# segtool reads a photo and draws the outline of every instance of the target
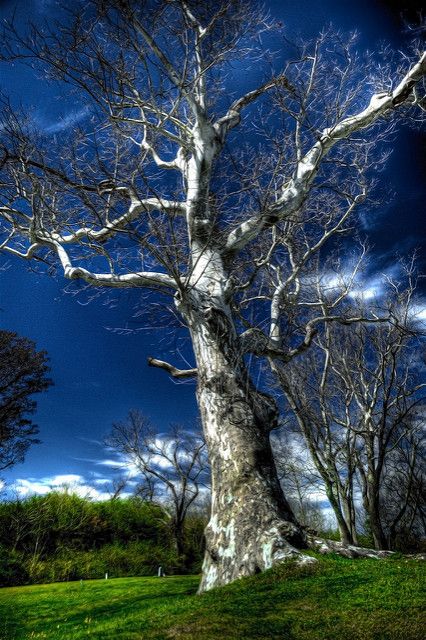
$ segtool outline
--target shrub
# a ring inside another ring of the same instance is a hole
[[[107,571],[112,576],[118,577],[155,575],[161,565],[167,574],[184,573],[188,568],[198,570],[202,551],[202,525],[199,518],[188,519],[187,552],[185,557],[178,557],[171,531],[162,508],[137,498],[114,500],[106,502],[94,502],[64,491],[0,504],[0,582],[4,585],[57,582],[73,580],[102,578]]]
[[[22,553],[8,550],[4,546],[0,546],[0,586],[9,586],[20,585],[28,583],[29,577],[24,558]]]

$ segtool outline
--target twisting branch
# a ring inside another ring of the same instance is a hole
[[[164,288],[177,290],[178,287],[176,281],[170,275],[153,272],[133,272],[124,274],[104,273],[95,273],[83,268],[73,266],[69,255],[62,245],[52,239],[46,239],[43,244],[50,247],[56,251],[62,265],[65,277],[71,280],[81,279],[93,286],[100,287],[123,288],[130,287]]]
[[[223,142],[228,131],[239,124],[241,117],[241,111],[257,99],[270,90],[280,86],[284,87],[292,94],[296,94],[296,90],[291,84],[285,75],[281,75],[266,82],[256,89],[249,92],[232,103],[226,114],[215,123],[214,128]]]
[[[390,321],[390,317],[362,316],[346,317],[339,315],[329,316],[331,315],[326,315],[322,316],[318,316],[307,323],[305,327],[305,336],[302,342],[296,347],[288,351],[285,357],[287,361],[305,352],[310,346],[318,331],[317,325],[321,323],[334,322],[342,325],[381,323],[385,323]]]
[[[321,323],[334,322],[342,325],[378,323],[382,322],[385,323],[390,321],[389,317],[356,316],[352,317],[345,317],[342,315],[326,315],[316,317],[308,322],[304,329],[305,336],[300,344],[289,351],[279,347],[276,340],[267,336],[260,328],[251,328],[244,332],[240,337],[240,341],[241,347],[244,353],[252,353],[259,356],[264,356],[270,359],[276,359],[286,362],[303,353],[309,348],[318,332],[317,325]]]

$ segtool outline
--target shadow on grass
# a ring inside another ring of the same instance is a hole
[[[126,624],[132,617],[140,623],[149,618],[153,619],[158,616],[159,602],[162,608],[174,608],[174,603],[196,594],[196,587],[164,582],[155,585],[159,591],[147,591],[151,587],[144,584],[140,592],[138,583],[132,584],[127,591],[114,587],[114,580],[108,586],[91,584],[91,589],[85,589],[86,584],[73,583],[61,584],[55,591],[53,598],[47,599],[47,594],[36,595],[29,592],[19,606],[0,607],[0,640],[15,640],[22,638],[51,638],[56,637],[71,640],[73,631],[81,633],[85,630],[90,631],[90,623],[101,620],[103,624],[113,620],[119,624]],[[51,635],[53,628],[60,629],[55,636]],[[96,598],[102,598],[102,603],[97,603]],[[106,629],[102,637],[108,637]],[[173,588],[178,590],[173,593]],[[65,588],[70,585],[70,589]]]

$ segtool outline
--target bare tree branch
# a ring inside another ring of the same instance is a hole
[[[172,377],[176,378],[180,378],[197,377],[197,368],[190,369],[186,370],[181,370],[170,364],[164,361],[149,357],[148,360],[148,365],[154,367],[160,368],[166,370]]]

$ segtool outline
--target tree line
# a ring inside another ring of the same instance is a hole
[[[387,288],[378,301],[367,300],[352,306],[359,315],[367,304],[378,319],[386,311],[389,322],[362,323],[352,326],[331,323],[315,338],[313,348],[299,360],[286,369],[275,368],[278,375],[278,386],[292,412],[293,424],[287,424],[287,433],[296,433],[309,454],[334,513],[343,544],[357,545],[359,531],[367,528],[375,549],[406,548],[426,539],[425,519],[425,422],[426,412],[424,344],[424,327],[415,312],[417,274],[412,260],[400,272],[397,281],[387,280]]]
[[[203,529],[206,518],[195,510],[187,516],[178,551],[174,532],[163,506],[134,497],[97,502],[75,494],[70,490],[53,491],[43,496],[11,499],[0,503],[0,586],[85,579],[102,579],[107,572],[110,577],[145,575],[156,575],[160,565],[166,573],[194,573],[200,570],[203,548]]]

